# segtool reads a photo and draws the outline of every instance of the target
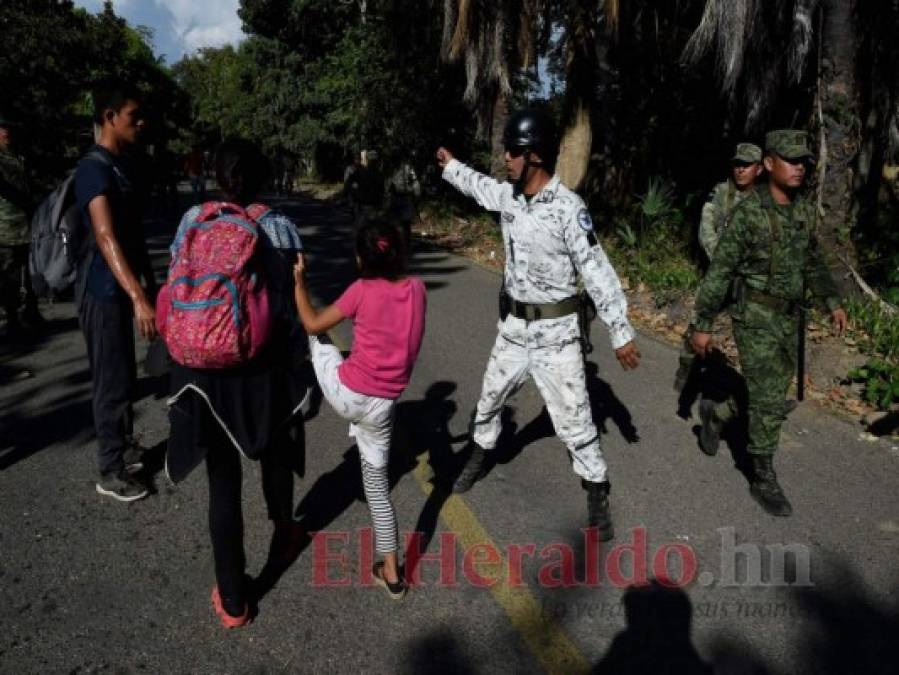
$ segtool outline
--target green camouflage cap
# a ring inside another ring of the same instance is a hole
[[[781,129],[768,132],[765,138],[765,146],[766,152],[773,152],[782,157],[789,158],[810,158],[814,157],[814,153],[809,149],[808,142],[808,135],[804,130],[786,129]]]
[[[732,160],[737,161],[751,163],[757,163],[761,161],[762,157],[762,151],[760,147],[751,143],[740,143],[736,146],[736,150]]]

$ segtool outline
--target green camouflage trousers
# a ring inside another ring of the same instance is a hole
[[[796,369],[798,319],[793,315],[780,314],[759,305],[749,304],[743,321],[734,322],[734,336],[740,355],[742,373],[745,379],[748,396],[748,453],[755,455],[773,455],[778,447],[781,427],[786,417],[784,403],[787,392]]]

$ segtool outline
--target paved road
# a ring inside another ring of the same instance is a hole
[[[422,581],[401,604],[365,584],[366,561],[358,549],[369,522],[358,477],[358,459],[341,421],[324,405],[306,427],[305,477],[297,482],[297,516],[320,536],[262,598],[258,619],[248,628],[227,633],[217,624],[207,599],[213,578],[205,512],[207,489],[202,469],[174,488],[159,470],[166,435],[165,382],[142,377],[137,423],[156,458],[154,496],[127,506],[101,498],[93,491],[94,467],[87,363],[71,305],[60,303],[48,310],[52,326],[38,342],[1,355],[0,370],[24,364],[36,371],[36,378],[3,386],[0,396],[0,671],[11,673],[165,672],[170,673],[368,672],[373,673],[628,672],[702,672],[713,664],[719,672],[836,673],[897,672],[899,657],[892,645],[899,634],[899,450],[886,441],[861,441],[858,429],[803,403],[787,423],[778,468],[797,512],[791,519],[771,519],[756,506],[728,450],[711,459],[698,450],[692,423],[677,418],[670,384],[677,354],[669,347],[642,336],[643,365],[636,373],[623,373],[614,361],[604,329],[596,325],[590,381],[593,407],[611,469],[617,540],[599,549],[584,540],[585,497],[531,385],[521,391],[506,414],[507,430],[496,467],[465,499],[449,496],[442,486],[454,469],[495,330],[497,276],[455,256],[419,244],[413,266],[429,289],[427,332],[414,378],[399,407],[397,440],[392,459],[393,496],[403,532],[421,532],[420,546],[430,556],[414,565]],[[295,200],[284,205],[298,220],[312,259],[312,286],[323,301],[335,298],[352,274],[347,219],[330,205]],[[244,490],[249,572],[256,575],[264,563],[270,536],[255,464],[246,463]],[[149,242],[163,265],[168,228],[158,226]],[[683,587],[632,586],[644,577],[690,582]],[[339,330],[334,340],[349,347],[350,332]]]

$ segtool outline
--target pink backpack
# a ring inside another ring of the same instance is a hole
[[[167,280],[157,298],[156,315],[157,327],[175,361],[187,367],[207,369],[237,366],[251,360],[266,342],[271,330],[269,299],[255,254],[259,237],[258,226],[251,214],[260,215],[269,209],[260,205],[253,205],[246,210],[235,204],[224,202],[206,202],[193,220],[180,228],[172,247],[173,253]]]

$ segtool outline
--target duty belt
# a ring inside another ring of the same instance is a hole
[[[747,288],[745,292],[745,297],[747,301],[762,305],[779,313],[788,314],[796,313],[801,307],[801,303],[772,295],[752,288]]]
[[[511,314],[517,318],[529,321],[558,318],[578,312],[579,302],[577,296],[572,296],[556,303],[547,303],[541,304],[520,302],[513,299],[511,303]]]

